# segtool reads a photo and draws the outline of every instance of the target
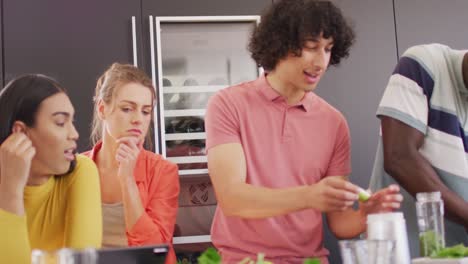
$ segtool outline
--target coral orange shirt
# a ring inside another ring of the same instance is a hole
[[[171,244],[175,225],[178,206],[178,197],[180,189],[179,182],[177,165],[166,160],[161,156],[146,150],[142,149],[137,160],[134,171],[134,177],[139,190],[140,197],[145,211],[130,230],[126,230],[127,237],[129,246],[138,246],[165,243]],[[102,146],[102,142],[98,142],[90,151],[83,153],[95,161],[98,153]],[[171,249],[166,263],[176,263],[174,251]]]

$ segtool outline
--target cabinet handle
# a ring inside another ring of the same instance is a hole
[[[133,54],[133,65],[136,67],[138,67],[137,52],[137,48],[136,31],[136,17],[134,16],[132,16],[132,36]]]

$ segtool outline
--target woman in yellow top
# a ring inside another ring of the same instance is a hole
[[[100,247],[102,238],[102,223],[99,179],[96,167],[89,158],[75,154],[78,134],[73,124],[74,109],[64,90],[57,82],[43,75],[24,75],[10,82],[0,93],[0,263],[30,263],[30,249],[55,250],[64,247],[73,248]]]

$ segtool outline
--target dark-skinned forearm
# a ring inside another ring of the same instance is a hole
[[[440,191],[444,201],[445,213],[446,217],[468,228],[468,202],[449,189],[441,180],[430,164],[419,152],[415,150],[405,155],[399,155],[399,158],[394,158],[390,161],[386,163],[385,170],[415,198],[417,192],[427,192]]]

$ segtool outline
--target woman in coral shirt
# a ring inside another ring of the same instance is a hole
[[[115,63],[99,78],[95,92],[95,107],[92,133],[93,149],[85,153],[96,163],[100,175],[103,216],[103,247],[115,247],[145,245],[164,243],[171,244],[177,214],[179,187],[178,170],[176,165],[165,160],[161,156],[148,151],[142,147],[146,140],[150,140],[149,130],[151,122],[155,99],[155,91],[149,78],[144,72],[131,65],[126,65]],[[175,254],[171,249],[166,263],[175,263]]]

